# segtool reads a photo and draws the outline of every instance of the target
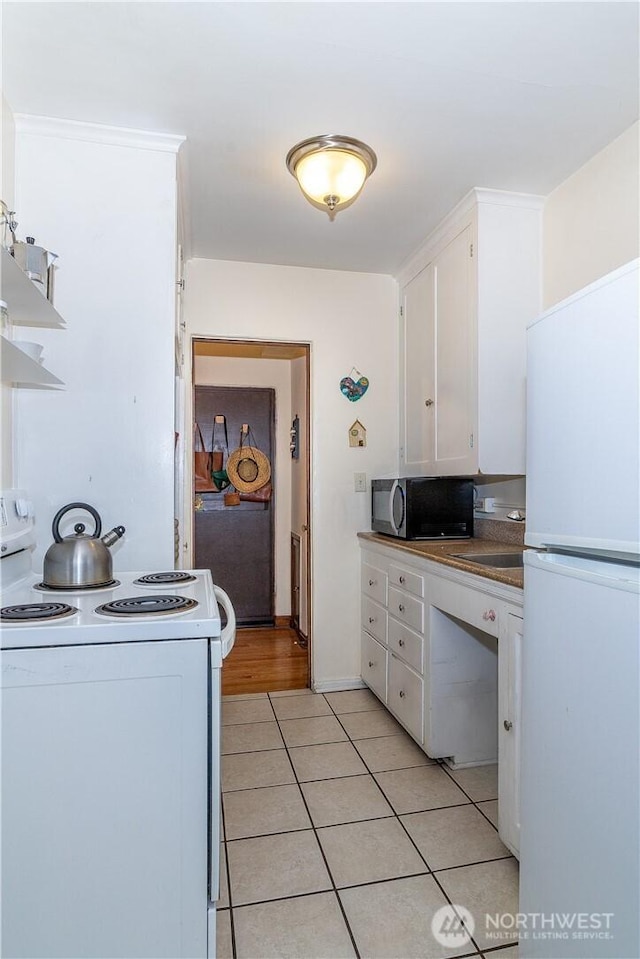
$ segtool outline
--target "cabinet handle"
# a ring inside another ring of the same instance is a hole
[[[503,724],[504,728],[506,731],[510,731],[512,728],[513,724],[512,722],[508,720],[504,720]]]
[[[375,664],[374,663],[373,661],[369,661],[368,664],[369,668],[373,668]]]
[[[401,575],[400,577],[399,575],[399,582],[400,584],[404,584],[405,582],[405,577]]]
[[[401,699],[405,697],[405,694],[403,690],[400,690],[399,692],[399,696]]]
[[[426,407],[430,407],[434,405],[434,400],[430,398],[429,399],[425,399],[425,405]]]
[[[376,580],[369,579],[368,584],[369,582],[369,586],[373,586],[376,585]]]
[[[400,639],[398,640],[398,644],[400,647],[404,647],[405,643],[406,642],[402,639]]]
[[[490,610],[485,611],[482,616],[483,620],[488,621],[495,622],[496,618],[496,612],[492,609],[488,609]]]
[[[369,624],[371,624],[375,623],[376,619],[375,617],[370,617],[368,618]]]
[[[398,607],[400,613],[402,613],[405,611],[405,607],[403,604],[399,604]]]

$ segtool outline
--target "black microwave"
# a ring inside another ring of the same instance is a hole
[[[372,484],[372,531],[409,540],[426,539],[468,538],[473,536],[473,480],[468,478],[442,477],[412,477],[392,479],[373,479]]]

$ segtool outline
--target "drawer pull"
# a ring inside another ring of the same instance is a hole
[[[399,691],[399,696],[401,699],[405,697],[405,692],[402,690]]]
[[[512,722],[508,720],[504,720],[503,724],[504,728],[506,731],[510,731],[512,728],[513,724]]]
[[[399,604],[398,607],[398,609],[400,613],[404,613],[405,609],[405,607],[403,604]]]
[[[377,581],[370,578],[368,582],[370,587],[371,587],[376,585]]]
[[[496,613],[494,609],[489,609],[483,613],[482,617],[484,621],[488,621],[495,622],[496,618]]]
[[[373,661],[369,661],[368,664],[369,668],[373,668],[375,664]]]
[[[376,618],[374,617],[370,617],[368,618],[369,624],[372,624],[376,622]]]
[[[398,644],[400,647],[404,647],[405,643],[406,642],[402,639],[400,639],[398,640]]]
[[[406,581],[404,576],[400,574],[399,578],[399,582],[400,584],[404,584],[405,582]]]

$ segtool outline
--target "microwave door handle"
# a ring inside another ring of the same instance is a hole
[[[398,535],[399,530],[395,523],[394,518],[394,513],[393,509],[394,499],[395,493],[399,486],[398,480],[395,480],[391,488],[389,496],[389,521],[395,535]]]

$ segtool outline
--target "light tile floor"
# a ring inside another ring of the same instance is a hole
[[[320,695],[305,690],[223,698],[222,774],[224,839],[221,851],[221,888],[218,906],[217,946],[219,959],[441,959],[460,956],[515,959],[518,947],[508,940],[493,940],[485,929],[485,913],[517,912],[518,865],[497,835],[497,766],[453,770],[427,756],[367,689]],[[431,920],[437,909],[454,903],[469,908],[477,924],[472,939],[456,949],[438,944],[431,931]]]

